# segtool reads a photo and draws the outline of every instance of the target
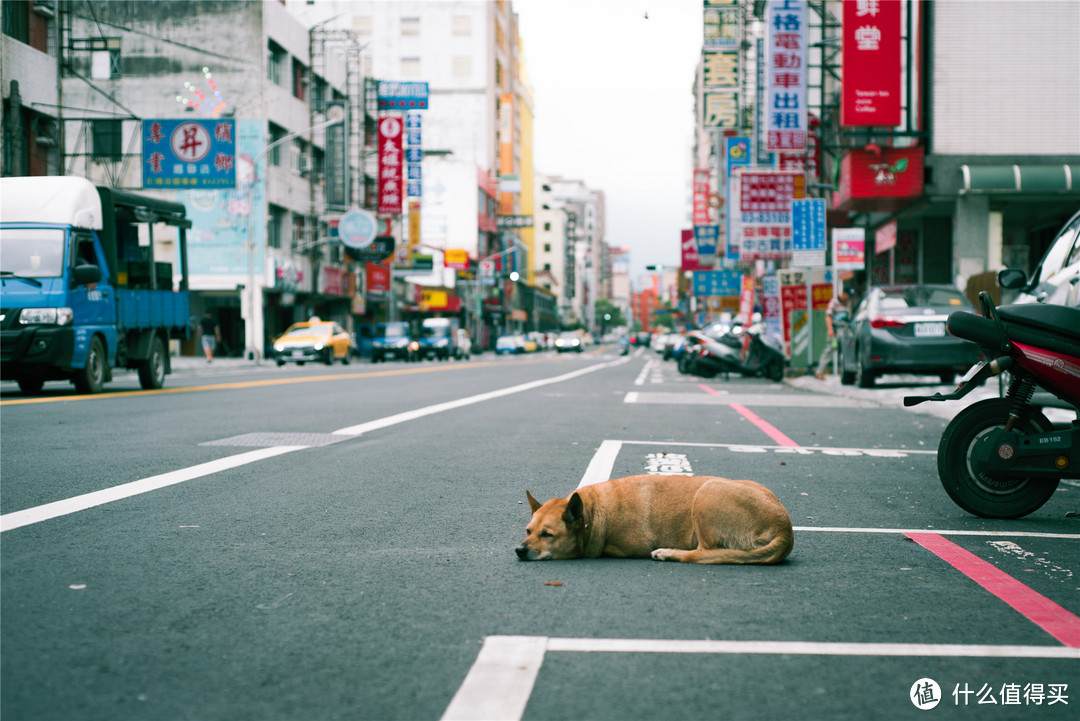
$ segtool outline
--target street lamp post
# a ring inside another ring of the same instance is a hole
[[[256,329],[256,299],[254,262],[255,256],[254,226],[256,214],[254,192],[258,163],[273,149],[302,135],[340,123],[345,119],[345,109],[340,105],[332,104],[327,109],[327,120],[301,131],[291,133],[267,145],[254,157],[251,179],[248,187],[249,213],[247,246],[248,256],[248,277],[247,281],[248,311],[245,326],[246,357],[259,363],[262,353],[258,344]]]

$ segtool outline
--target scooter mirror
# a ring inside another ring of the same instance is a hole
[[[1028,283],[1026,274],[1023,270],[1008,268],[999,271],[997,278],[1000,287],[1014,290],[1023,288]]]

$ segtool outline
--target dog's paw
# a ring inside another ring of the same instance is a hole
[[[652,550],[651,556],[653,560],[662,561],[675,560],[675,549],[663,548]]]

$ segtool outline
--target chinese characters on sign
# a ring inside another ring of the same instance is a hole
[[[807,139],[806,78],[806,50],[807,42],[806,3],[802,0],[770,0],[767,11],[768,39],[766,46],[767,76],[766,108],[767,150],[805,150]]]
[[[842,67],[843,77],[841,107],[841,125],[846,126],[898,126],[901,122],[901,3],[895,0],[844,0],[842,26]]]
[[[395,117],[383,117],[378,122],[378,213],[385,215],[398,215],[402,214],[403,190],[403,153],[402,148],[403,130],[402,121]]]
[[[202,188],[236,188],[236,169],[235,120],[145,120],[143,127],[143,188],[197,189]]]
[[[734,178],[738,188],[738,212],[733,212],[732,229],[740,243],[740,259],[745,260],[790,258],[792,251],[792,228],[791,209],[793,200],[803,198],[805,194],[805,177],[802,173],[782,172],[745,171]]]
[[[403,110],[428,109],[429,88],[427,82],[412,82],[378,81],[377,86],[378,105],[380,110]]]
[[[693,222],[695,226],[709,224],[710,218],[708,201],[709,191],[709,179],[710,171],[707,169],[695,169],[693,173]]]
[[[704,126],[711,128],[734,128],[739,126],[739,102],[740,58],[739,39],[741,35],[741,8],[732,0],[706,0],[704,10],[703,55],[702,59],[704,95],[703,100]]]
[[[406,175],[407,196],[411,198],[418,198],[422,196],[422,161],[423,153],[421,145],[421,115],[417,113],[408,113],[405,117],[405,133]]]

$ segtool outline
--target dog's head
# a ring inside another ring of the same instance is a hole
[[[574,559],[581,557],[584,547],[584,531],[586,527],[582,500],[577,493],[572,494],[569,499],[554,498],[542,504],[527,491],[527,497],[532,513],[532,517],[526,529],[527,535],[525,539],[515,550],[519,559],[525,561]]]

